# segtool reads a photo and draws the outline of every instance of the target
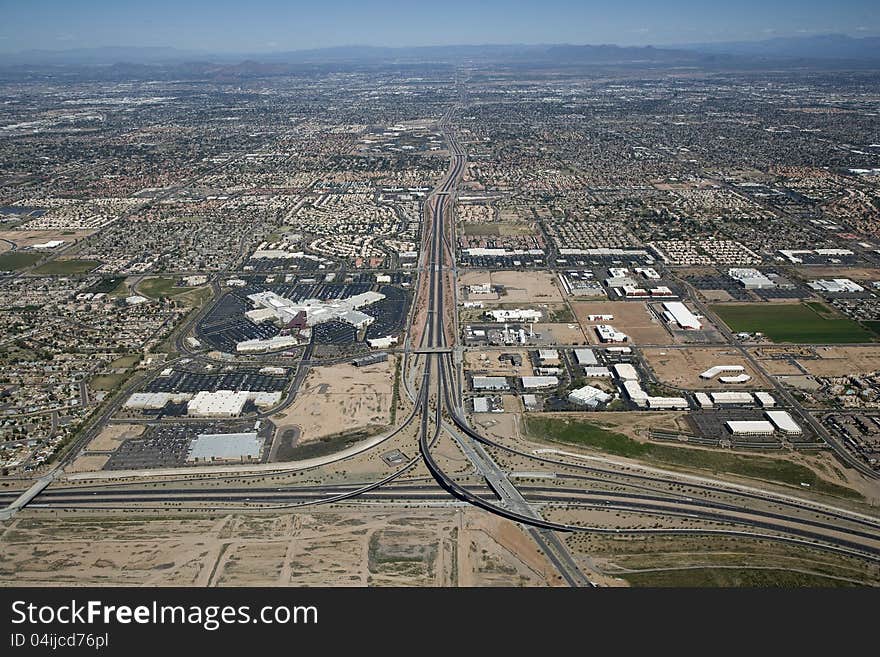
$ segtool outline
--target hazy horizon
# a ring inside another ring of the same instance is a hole
[[[132,5],[104,0],[87,0],[75,3],[42,0],[20,3],[1,0],[4,21],[0,29],[0,52],[8,54],[32,50],[60,51],[87,48],[168,48],[213,54],[266,53],[334,47],[401,47],[530,44],[612,44],[624,46],[656,46],[733,41],[758,41],[769,38],[840,34],[853,37],[880,36],[880,5],[862,0],[849,0],[837,3],[784,0],[771,3],[748,0],[730,6],[712,7],[689,0],[672,0],[662,4],[641,0],[613,4],[597,0],[546,0],[542,2],[487,0],[479,4],[450,0],[441,7],[424,3],[405,3],[392,0],[327,0],[322,4],[260,0],[244,3],[227,0],[155,1],[147,5]]]

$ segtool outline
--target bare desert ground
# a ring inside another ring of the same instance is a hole
[[[274,586],[543,586],[563,583],[527,533],[510,522],[474,509],[408,509],[372,507],[367,510],[342,507],[312,512],[167,517],[22,513],[0,530],[0,581],[22,585],[68,585],[225,586],[263,585]]]
[[[389,424],[395,372],[396,359],[392,356],[387,362],[360,368],[347,363],[324,367],[315,367],[311,369],[293,404],[287,409],[272,418],[280,432],[294,426],[300,429],[299,443],[371,426],[383,426]]]
[[[606,302],[577,302],[571,304],[576,317],[591,342],[598,343],[599,341],[593,328],[597,324],[609,324],[628,335],[631,341],[636,343],[659,344],[674,343],[673,339],[661,323],[650,311],[645,303],[637,302]],[[588,320],[588,315],[613,315],[615,319],[608,321],[592,321]]]
[[[678,349],[648,348],[642,352],[658,379],[667,384],[680,388],[700,390],[705,389],[728,389],[759,388],[769,386],[768,382],[752,368],[746,360],[733,349],[702,349],[698,348]],[[753,378],[742,384],[730,384],[720,383],[718,376],[711,380],[701,379],[699,374],[715,365],[737,365],[745,367],[745,373]]]

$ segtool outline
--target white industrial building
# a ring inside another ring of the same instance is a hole
[[[521,382],[524,389],[534,389],[549,388],[557,386],[559,383],[558,377],[554,376],[521,376]]]
[[[711,400],[709,396],[704,392],[696,392],[695,395],[696,400],[700,407],[700,408],[705,409],[713,408],[714,404]]]
[[[663,302],[663,307],[666,312],[664,313],[668,320],[674,320],[682,329],[689,330],[698,330],[702,328],[702,324],[696,316],[681,302]]]
[[[799,435],[803,433],[801,428],[787,411],[781,410],[769,410],[765,412],[765,416],[772,422],[775,427],[784,433],[790,435]]]
[[[492,376],[474,376],[472,379],[472,386],[474,390],[509,390],[509,385],[507,379],[504,377]]]
[[[542,363],[549,364],[559,364],[559,354],[557,350],[553,349],[538,349],[538,358]]]
[[[720,382],[726,384],[739,384],[744,383],[750,380],[751,376],[742,372],[741,374],[734,376],[721,376],[719,379]]]
[[[685,398],[677,397],[658,397],[648,396],[646,400],[649,408],[656,409],[688,409],[688,403]]]
[[[599,339],[604,343],[618,343],[625,342],[629,339],[627,335],[615,329],[613,326],[605,324],[599,324],[594,327]]]
[[[583,372],[585,377],[590,378],[598,378],[611,377],[611,372],[608,367],[600,366],[588,366],[583,368]]]
[[[739,373],[745,371],[745,367],[740,365],[718,365],[710,368],[700,374],[699,376],[704,379],[710,380],[722,373]]]
[[[732,420],[724,422],[728,429],[735,435],[747,436],[766,435],[772,435],[774,432],[774,426],[771,422],[764,420]]]
[[[770,393],[762,391],[754,393],[758,401],[763,408],[770,408],[776,406],[776,400]]]
[[[540,322],[542,315],[541,311],[532,309],[498,309],[486,311],[486,316],[492,319],[496,322],[505,322],[509,321],[516,322],[527,322],[529,323]]]
[[[752,396],[749,392],[714,392],[710,394],[713,404],[718,405],[754,405],[754,400]]]
[[[475,413],[485,413],[490,412],[490,402],[489,398],[485,397],[477,397],[473,399],[473,409]]]
[[[637,381],[639,378],[638,372],[632,364],[626,363],[618,363],[613,365],[614,372],[618,378],[625,381],[629,380],[633,380]]]
[[[820,292],[833,293],[855,293],[862,292],[866,289],[848,278],[838,278],[829,280],[818,280],[808,283],[809,287]]]
[[[595,408],[598,404],[610,401],[614,397],[602,390],[591,386],[584,386],[570,392],[568,396],[568,401],[577,405]]]
[[[585,366],[591,366],[598,365],[598,361],[594,353],[591,349],[583,348],[574,349],[574,356],[577,364]]]
[[[732,268],[727,271],[729,276],[743,285],[745,289],[771,289],[776,287],[776,283],[759,271],[752,268]]]

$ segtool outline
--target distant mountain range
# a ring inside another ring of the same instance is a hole
[[[350,46],[280,52],[244,53],[214,53],[165,47],[118,47],[84,48],[60,51],[31,50],[0,56],[0,68],[6,73],[22,74],[44,68],[56,73],[72,67],[103,68],[102,76],[118,77],[147,75],[161,71],[171,74],[222,76],[274,75],[296,70],[330,66],[365,67],[387,65],[435,64],[439,65],[490,64],[545,67],[586,65],[644,67],[670,66],[735,68],[740,67],[762,67],[795,63],[799,65],[880,67],[880,37],[855,38],[843,35],[830,34],[812,36],[775,38],[758,41],[683,44],[679,46],[645,47],[605,45],[464,45],[391,48],[370,46]]]

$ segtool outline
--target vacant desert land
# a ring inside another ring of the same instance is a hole
[[[815,376],[844,376],[850,374],[873,372],[880,369],[880,347],[833,346],[835,347],[816,347],[814,350],[819,359],[802,359],[798,361],[802,367]]]
[[[577,319],[581,324],[590,341],[594,343],[600,343],[593,327],[597,324],[609,324],[628,335],[631,341],[637,344],[641,343],[650,344],[673,344],[673,339],[661,323],[651,312],[645,303],[639,302],[583,302],[571,304]],[[588,320],[588,315],[613,315],[615,319],[608,321],[592,321]]]
[[[491,376],[533,376],[533,369],[530,362],[528,352],[524,350],[514,350],[500,349],[498,350],[477,350],[464,352],[464,364],[467,371],[484,373]],[[522,360],[522,366],[513,366],[509,359],[499,360],[500,354],[518,354]]]
[[[77,515],[19,514],[0,539],[0,580],[25,585],[50,585],[242,586],[247,585],[284,586],[541,586],[562,584],[555,571],[528,535],[511,522],[471,509],[388,509],[376,506],[363,510],[343,507],[312,512],[250,515],[234,514],[163,516]]]
[[[387,362],[359,368],[347,363],[325,367],[314,367],[310,371],[292,406],[272,418],[280,432],[292,427],[299,427],[301,433],[299,439],[300,444],[324,437],[352,431],[370,426],[383,426],[389,424],[393,390],[396,358],[392,357]]]
[[[459,286],[465,286],[489,283],[493,285],[504,286],[506,292],[497,299],[500,303],[563,302],[563,297],[558,287],[555,275],[547,272],[535,272],[501,271],[496,272],[480,271],[469,271],[459,276]]]
[[[675,387],[698,390],[705,389],[714,389],[761,388],[769,385],[767,381],[753,369],[739,353],[731,349],[702,349],[698,348],[678,349],[651,348],[643,350],[643,354],[659,380]],[[727,384],[720,382],[719,377],[709,380],[700,378],[699,374],[716,365],[735,365],[745,367],[745,374],[751,375],[752,379],[742,384]]]

